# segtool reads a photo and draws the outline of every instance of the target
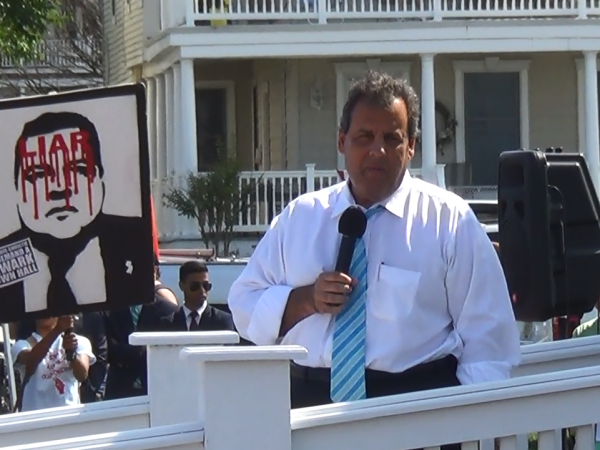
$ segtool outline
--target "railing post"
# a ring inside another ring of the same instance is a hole
[[[578,0],[578,15],[577,19],[586,19],[587,17],[587,0]]]
[[[321,24],[327,24],[327,14],[328,4],[327,0],[318,0],[317,3],[318,23]]]
[[[195,17],[196,1],[198,0],[186,0],[185,7],[185,26],[190,27],[194,27],[195,25],[195,20],[194,15]]]
[[[438,164],[436,165],[437,179],[437,185],[442,188],[446,190],[445,177],[445,164]]]
[[[308,164],[306,164],[306,176],[307,192],[314,192],[315,188],[315,170],[316,164],[312,163]]]
[[[307,353],[304,348],[297,346],[242,346],[238,347],[208,347],[186,348],[181,351],[181,357],[201,366],[204,381],[202,397],[201,414],[198,418],[204,425],[204,449],[209,450],[219,450],[240,449],[255,450],[266,449],[291,450],[290,393],[290,360],[304,358]]]
[[[203,380],[196,366],[180,360],[180,352],[184,347],[194,345],[208,345],[235,344],[239,342],[239,336],[236,332],[224,331],[217,332],[151,332],[145,333],[137,332],[130,335],[129,340],[131,345],[146,346],[147,358],[147,377],[148,395],[150,406],[150,426],[153,427],[191,422],[198,417],[201,399],[198,399],[197,393],[202,391]]]
[[[436,21],[441,21],[442,19],[442,4],[441,0],[433,0],[433,20]]]

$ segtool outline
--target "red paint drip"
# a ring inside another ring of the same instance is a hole
[[[51,183],[63,190],[66,206],[70,206],[71,196],[79,193],[78,172],[81,168],[80,164],[84,163],[88,198],[89,214],[93,215],[92,185],[96,177],[96,163],[93,151],[89,143],[89,134],[84,131],[71,132],[68,144],[61,133],[53,135],[48,148],[45,136],[38,136],[37,141],[37,150],[28,150],[25,139],[19,139],[18,148],[21,176],[22,201],[28,204],[27,191],[27,182],[31,182],[33,189],[33,198],[34,218],[39,220],[39,199],[38,186],[39,170],[43,169],[44,187],[44,197],[46,201],[50,201]],[[59,153],[62,155],[62,168],[60,164]]]

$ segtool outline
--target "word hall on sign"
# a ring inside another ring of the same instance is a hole
[[[25,239],[0,248],[0,287],[9,285],[18,282],[39,272],[38,266],[33,252],[31,247],[31,243],[29,239]]]

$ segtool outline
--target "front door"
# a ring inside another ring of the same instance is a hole
[[[499,156],[503,151],[520,149],[521,143],[520,90],[520,80],[518,72],[500,72],[496,73],[464,73],[465,133],[465,144],[466,156],[471,172],[471,184],[477,186],[497,186]]]

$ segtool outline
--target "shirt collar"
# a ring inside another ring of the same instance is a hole
[[[413,179],[410,175],[407,169],[400,186],[393,194],[386,199],[378,203],[388,211],[400,218],[404,218],[406,200],[409,194]],[[351,192],[347,180],[338,195],[337,199],[332,211],[332,217],[335,218],[339,217],[348,207],[356,204]]]
[[[198,318],[201,318],[203,314],[207,307],[208,303],[206,300],[200,309],[197,310],[198,316]],[[183,310],[185,314],[186,319],[189,317],[192,312],[187,306],[183,305],[182,306]]]

